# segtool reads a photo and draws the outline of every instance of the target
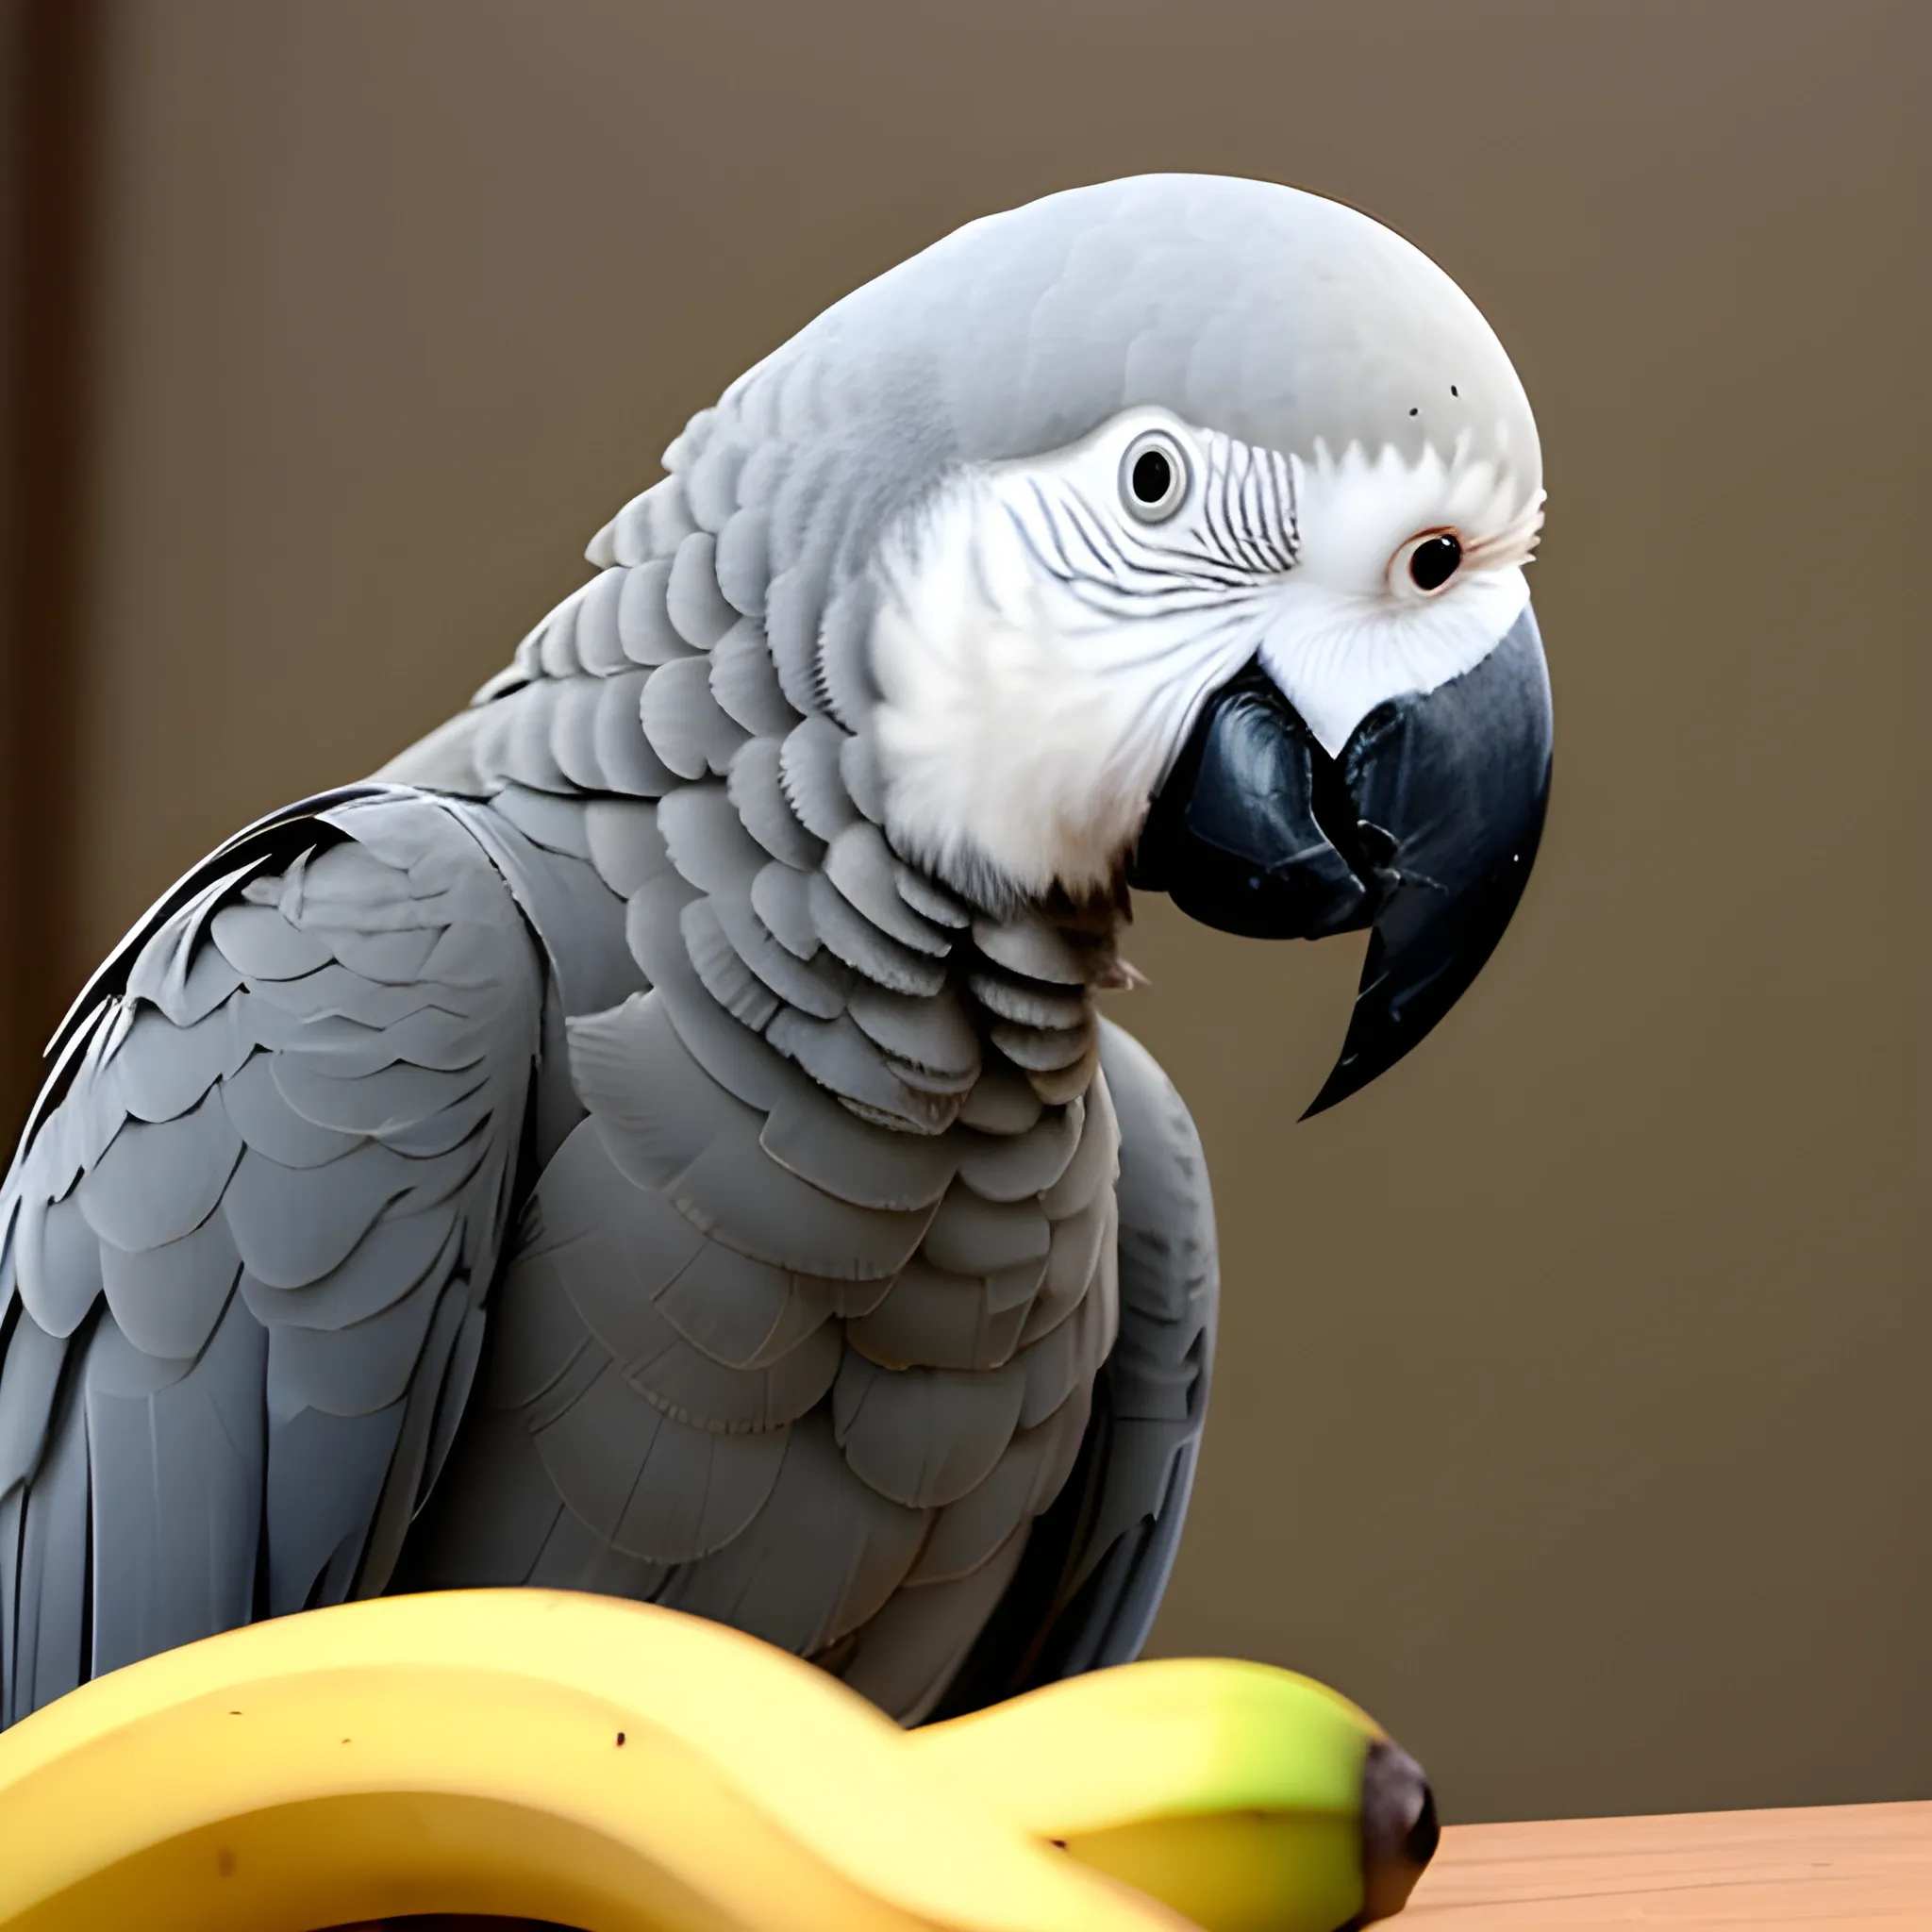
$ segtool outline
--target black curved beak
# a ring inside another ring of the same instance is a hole
[[[1127,874],[1133,887],[1166,891],[1182,910],[1212,927],[1258,938],[1318,938],[1368,926],[1372,939],[1342,1053],[1307,1114],[1321,1112],[1369,1083],[1424,1038],[1472,983],[1507,928],[1529,875],[1543,824],[1551,774],[1552,713],[1547,670],[1535,617],[1527,606],[1505,638],[1471,671],[1428,693],[1401,697],[1375,708],[1332,758],[1256,660],[1208,701],[1152,808]]]

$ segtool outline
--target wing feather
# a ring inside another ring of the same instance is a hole
[[[73,1016],[57,1040],[55,1070],[0,1201],[10,1312],[0,1351],[0,1715],[10,1721],[91,1674],[258,1616],[380,1589],[448,1441],[476,1366],[484,1302],[508,1210],[544,996],[541,957],[503,876],[448,808],[421,794],[372,786],[293,808],[240,836],[159,904],[93,982],[94,1008]]]

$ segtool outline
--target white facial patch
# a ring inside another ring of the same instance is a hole
[[[1275,612],[1261,641],[1262,662],[1324,748],[1336,756],[1370,711],[1397,695],[1426,693],[1474,667],[1508,631],[1529,600],[1524,572],[1541,523],[1541,492],[1526,503],[1497,466],[1427,447],[1412,465],[1387,445],[1374,458],[1354,443],[1338,458],[1319,443],[1313,460],[1291,458],[1302,541],[1296,567],[1277,588]],[[1427,532],[1454,534],[1461,548],[1461,564],[1440,591],[1422,592],[1398,563],[1411,539]]]
[[[962,885],[1039,894],[1058,885],[1077,895],[1111,881],[1205,699],[1257,655],[1331,755],[1375,706],[1401,694],[1427,691],[1473,667],[1507,631],[1528,598],[1522,572],[1540,517],[1491,466],[1429,451],[1413,466],[1391,452],[1283,457],[1145,408],[1126,412],[1077,444],[1035,459],[963,469],[887,542],[879,566],[884,591],[873,639],[874,668],[884,700],[875,720],[890,828],[908,856]],[[1463,561],[1431,595],[1391,568],[1406,542],[1431,529],[1457,532]],[[1132,468],[1148,448],[1184,471],[1184,487],[1159,497],[1160,472]]]

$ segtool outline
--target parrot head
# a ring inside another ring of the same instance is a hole
[[[888,833],[900,854],[981,904],[1118,901],[1128,887],[1160,891],[1209,926],[1272,940],[1370,931],[1367,963],[1341,1058],[1310,1110],[1330,1107],[1394,1063],[1435,1025],[1482,968],[1519,902],[1541,831],[1551,770],[1550,685],[1524,573],[1541,521],[1541,447],[1525,392],[1495,335],[1463,292],[1420,251],[1361,213],[1284,186],[1218,177],[1161,175],[1078,189],[972,224],[841,301],[733,388],[722,408],[764,422],[770,445],[796,452],[766,528],[774,605],[803,571],[828,627],[862,631],[861,650],[821,649],[819,699],[874,741]]]

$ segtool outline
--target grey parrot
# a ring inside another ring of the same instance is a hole
[[[1118,946],[1132,891],[1162,891],[1200,922],[1258,938],[1370,932],[1362,988],[1321,1108],[1374,1079],[1448,1011],[1510,921],[1541,836],[1551,765],[1549,683],[1524,574],[1541,522],[1541,446],[1524,390],[1493,332],[1439,267],[1367,216],[1282,185],[1163,175],[1074,190],[970,225],[834,305],[691,420],[648,487],[591,542],[593,569],[464,710],[365,782],[301,802],[242,830],[159,899],[80,994],[0,1197],[0,1723],[121,1664],[251,1621],[384,1591],[525,1584],[641,1598],[736,1625],[818,1663],[908,1724],[1137,1654],[1173,1566],[1204,1423],[1219,1293],[1209,1179],[1188,1111],[1144,1048],[1096,1012],[1096,994],[1134,980]]]

